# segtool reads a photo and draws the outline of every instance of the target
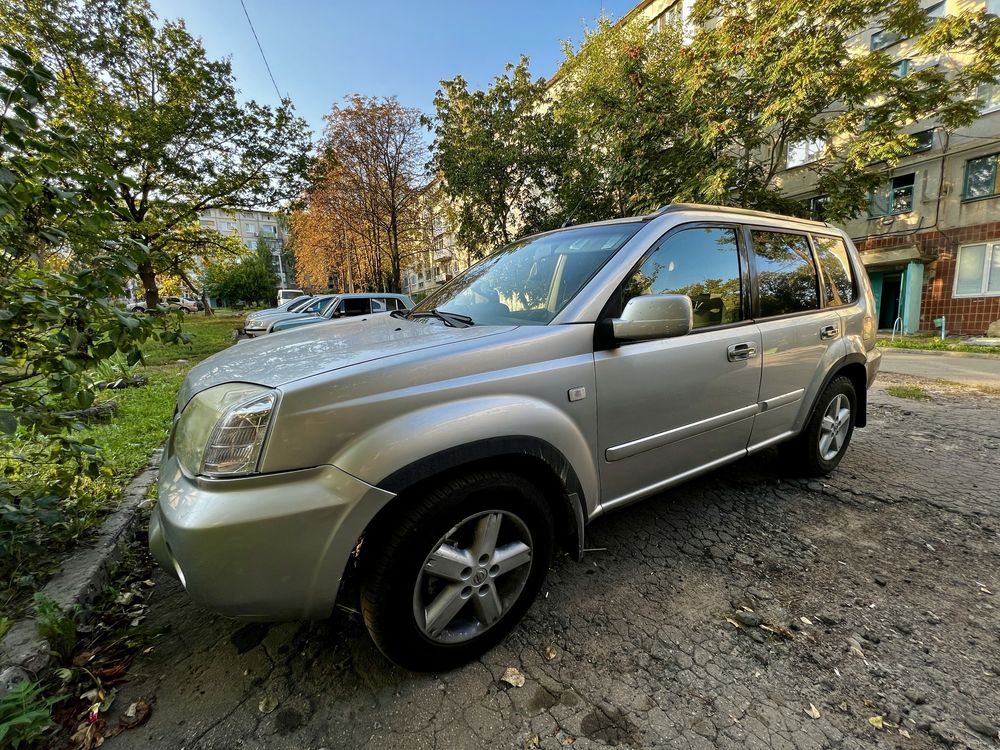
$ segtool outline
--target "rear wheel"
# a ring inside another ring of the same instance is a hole
[[[786,446],[785,455],[792,464],[793,473],[809,476],[824,476],[832,472],[842,460],[852,437],[856,418],[857,397],[853,382],[848,377],[836,377],[827,387],[821,395],[807,424],[800,435]]]
[[[536,487],[519,475],[485,470],[447,481],[415,498],[404,514],[364,541],[360,599],[364,620],[375,642],[387,657],[405,668],[422,671],[444,671],[475,658],[503,639],[516,625],[530,605],[542,584],[553,553],[553,521],[546,501]]]

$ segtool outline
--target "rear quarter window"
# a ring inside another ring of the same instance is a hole
[[[857,299],[857,293],[853,270],[850,263],[847,245],[843,238],[818,235],[813,235],[813,241],[823,278],[823,289],[827,307],[850,304]]]

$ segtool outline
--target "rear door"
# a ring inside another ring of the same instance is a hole
[[[811,242],[807,233],[775,228],[747,227],[745,231],[754,280],[753,314],[761,333],[763,367],[759,400],[759,412],[754,421],[749,449],[760,448],[789,436],[800,429],[830,367],[844,356],[844,321],[835,307],[828,304],[820,293],[820,280]]]
[[[607,307],[610,317],[616,316],[631,297],[646,294],[688,294],[695,309],[693,329],[689,335],[659,340],[624,343],[595,353],[598,406],[598,432],[603,508],[612,508],[659,490],[693,473],[744,454],[751,432],[761,378],[760,333],[749,317],[748,274],[738,225],[701,224],[680,226],[665,235],[626,280]]]

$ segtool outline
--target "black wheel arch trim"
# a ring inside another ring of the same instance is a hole
[[[857,364],[865,369],[864,387],[855,389],[857,412],[855,416],[855,428],[864,428],[867,423],[867,358],[863,353],[852,352],[836,362],[829,370],[808,413],[811,415],[816,407],[817,402],[833,379],[841,374],[847,366]]]
[[[562,452],[550,443],[538,437],[526,435],[509,436],[488,438],[448,448],[420,459],[395,471],[376,484],[379,489],[398,494],[419,483],[455,469],[482,461],[510,456],[525,456],[539,460],[547,466],[562,486],[562,501],[571,525],[571,551],[578,560],[582,558],[584,545],[585,506],[584,493],[577,474]]]

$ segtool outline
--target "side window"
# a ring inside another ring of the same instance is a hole
[[[386,301],[385,299],[377,299],[373,298],[371,301],[372,311],[374,313],[384,312],[387,310]]]
[[[736,322],[742,320],[740,268],[736,229],[726,227],[699,227],[679,231],[666,238],[624,284],[622,298],[622,306],[635,296],[661,294],[684,294],[691,298],[694,310],[694,329]]]
[[[759,291],[759,304],[758,317],[767,317],[818,309],[819,303],[817,275],[807,239],[804,235],[767,231],[753,230],[751,234],[757,270],[757,280]]]
[[[827,305],[832,306],[844,305],[853,302],[857,297],[852,270],[849,260],[847,246],[843,239],[838,237],[819,236],[813,235],[813,241],[818,261],[822,271],[825,300]]]
[[[343,314],[347,316],[354,316],[368,314],[371,312],[371,308],[370,299],[366,298],[348,298],[343,301],[344,306],[343,310]]]

